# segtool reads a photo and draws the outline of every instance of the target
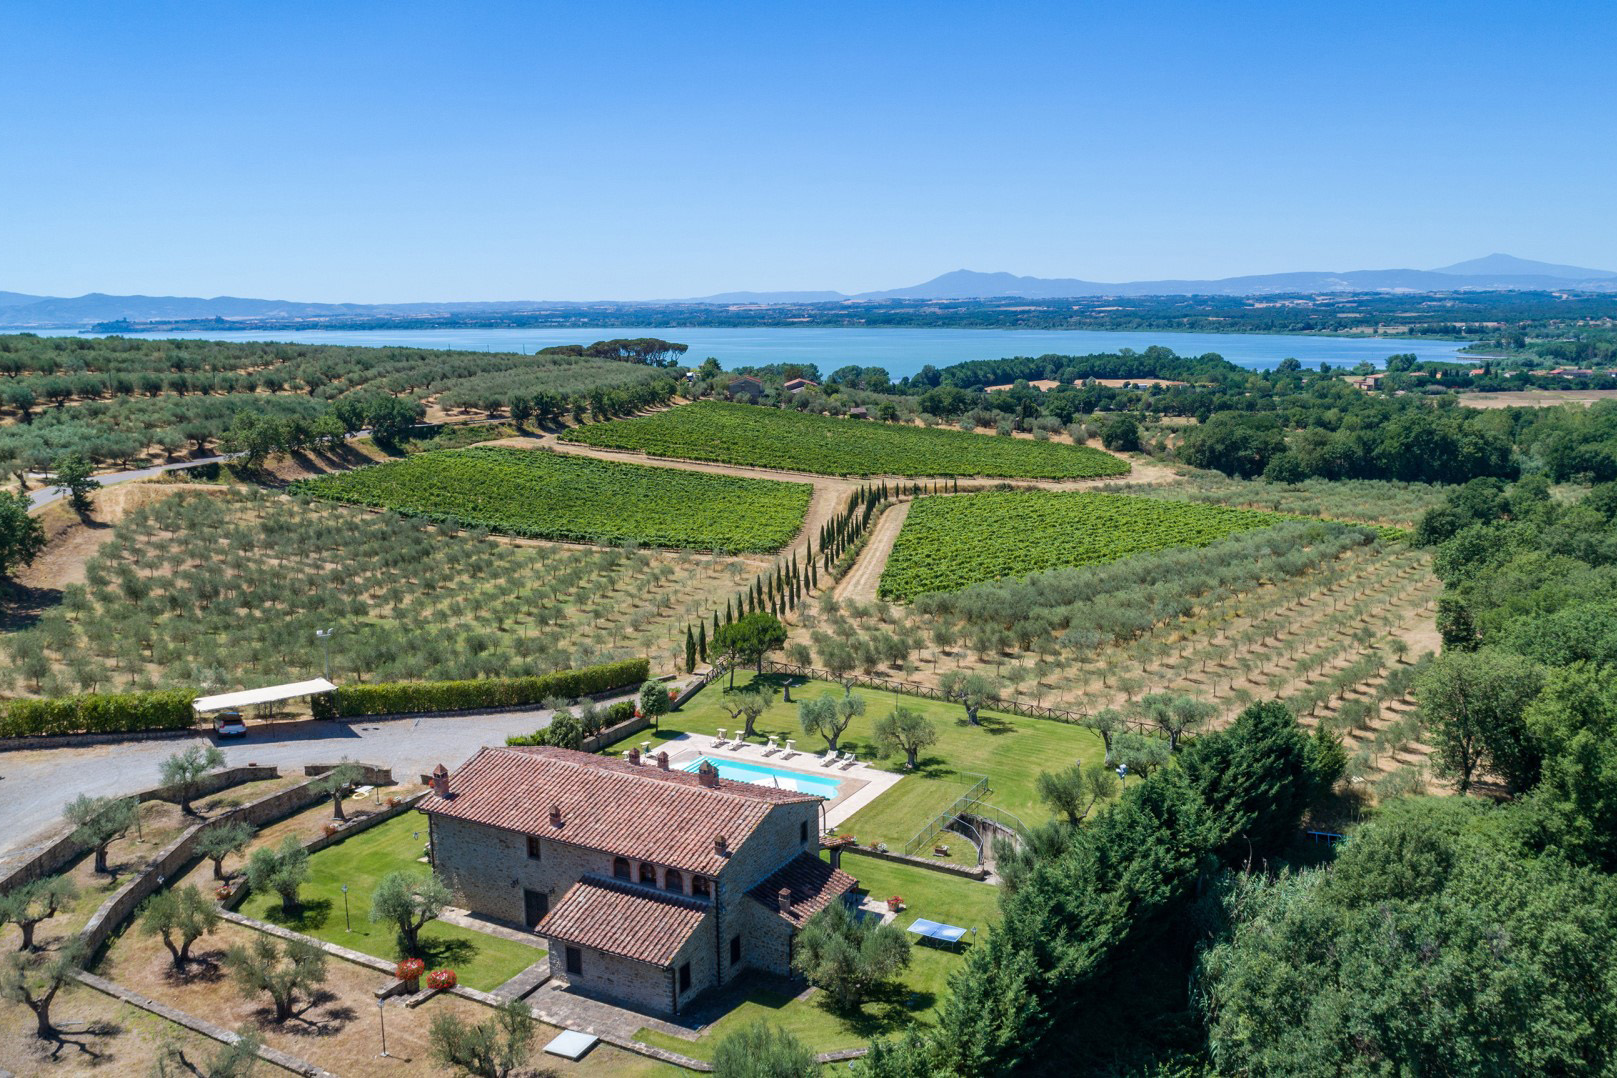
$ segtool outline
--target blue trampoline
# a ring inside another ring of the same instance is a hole
[[[907,930],[911,933],[917,934],[925,938],[953,946],[958,945],[966,934],[967,929],[918,917]]]

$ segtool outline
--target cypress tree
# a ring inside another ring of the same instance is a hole
[[[685,648],[686,672],[693,673],[696,662],[696,644],[691,628],[687,625]]]
[[[708,659],[708,640],[705,621],[699,625],[697,645],[700,658],[705,663]],[[717,615],[715,612],[715,622],[717,625]]]

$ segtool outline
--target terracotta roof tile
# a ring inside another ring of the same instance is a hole
[[[573,885],[535,929],[536,933],[547,938],[661,966],[668,966],[706,917],[708,909],[705,904],[622,885],[593,875]]]
[[[826,862],[815,856],[803,853],[746,892],[753,898],[799,927],[814,915],[857,885],[857,879],[841,869],[834,869]],[[791,893],[791,904],[788,910],[779,910],[778,895],[783,888]]]
[[[713,876],[720,874],[730,857],[715,850],[714,836],[723,835],[731,852],[739,848],[776,804],[820,800],[814,795],[721,779],[716,787],[703,786],[693,772],[663,771],[653,764],[637,766],[602,756],[551,747],[484,748],[452,774],[448,799],[431,794],[419,804],[424,812],[460,819]],[[551,805],[561,809],[561,825],[552,823]]]

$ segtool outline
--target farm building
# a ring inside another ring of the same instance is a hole
[[[744,397],[756,403],[762,396],[764,392],[764,387],[761,381],[750,376],[739,376],[732,379],[726,388],[727,396],[733,400]]]
[[[808,379],[802,378],[794,378],[785,382],[783,388],[785,392],[792,393],[800,392],[809,388],[817,387],[818,383]]]
[[[554,747],[484,748],[452,775],[440,768],[420,809],[429,817],[434,866],[457,895],[457,903],[488,919],[524,925],[549,940],[552,976],[574,988],[650,1012],[679,1013],[694,997],[751,969],[788,976],[796,932],[810,916],[853,891],[855,878],[819,858],[821,797],[789,790],[721,779],[710,763],[695,773],[669,769],[666,753],[641,761],[637,752],[624,761]]]

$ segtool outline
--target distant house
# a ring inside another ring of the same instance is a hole
[[[783,387],[786,392],[791,393],[799,392],[810,388],[817,387],[818,383],[804,378],[794,378],[785,382]]]
[[[526,926],[548,940],[552,976],[572,987],[651,1012],[678,1013],[703,990],[719,987],[749,969],[788,977],[796,934],[810,916],[837,901],[848,901],[857,881],[838,867],[840,849],[832,849],[830,863],[819,858],[822,797],[790,790],[721,779],[710,762],[694,773],[670,768],[666,752],[643,760],[635,749],[623,760],[552,747],[485,747],[452,775],[440,766],[420,809],[428,816],[434,867],[455,893],[457,904],[489,919]]]
[[[849,418],[858,419],[869,419],[869,414],[868,409],[863,406],[857,406],[850,409],[847,414]]]
[[[1372,391],[1378,389],[1381,381],[1385,376],[1385,372],[1378,372],[1356,379],[1351,383],[1357,388],[1367,391]]]
[[[733,400],[743,397],[748,398],[751,402],[756,402],[762,398],[764,391],[763,383],[756,378],[749,376],[737,376],[731,380],[726,389],[728,397]]]
[[[1473,377],[1485,375],[1487,372],[1486,368],[1475,368],[1468,371],[1468,375]]]
[[[1178,387],[1187,386],[1186,382],[1157,378],[1111,379],[1100,378],[1087,380],[1094,384],[1111,388],[1132,389],[1148,389],[1155,386],[1168,387]],[[1079,379],[1073,384],[1081,386],[1086,383],[1084,379]]]

